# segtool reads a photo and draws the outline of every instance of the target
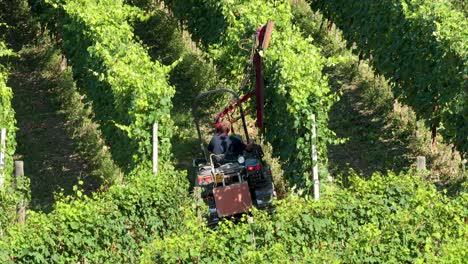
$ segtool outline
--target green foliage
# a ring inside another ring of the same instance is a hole
[[[180,59],[185,52],[187,52],[182,37],[181,33],[178,29],[177,21],[168,15],[162,10],[156,9],[144,16],[134,22],[134,32],[137,37],[142,40],[143,44],[148,47],[148,53],[152,59],[162,62],[165,65],[170,65]],[[142,8],[141,4],[135,6]]]
[[[0,40],[0,129],[5,128],[7,133],[5,150],[0,144],[1,151],[5,154],[4,161],[4,168],[0,172],[0,176],[4,175],[3,184],[0,188],[0,237],[4,234],[5,230],[12,221],[14,220],[16,211],[15,205],[18,198],[14,190],[13,173],[14,168],[13,157],[16,147],[16,122],[14,109],[12,107],[11,102],[13,94],[11,88],[7,87],[8,70],[7,66],[3,64],[5,57],[15,55],[11,50],[7,48],[4,42]]]
[[[179,1],[171,0],[163,0],[166,5],[179,20],[184,22],[188,28],[194,41],[200,42],[205,46],[220,42],[222,36],[226,30],[228,25],[225,22],[225,15],[222,11],[222,5],[224,5],[226,1],[216,1],[194,0]]]
[[[328,111],[335,99],[335,95],[331,94],[326,79],[322,72],[325,61],[316,47],[312,45],[310,39],[304,39],[296,28],[291,23],[292,16],[289,1],[224,1],[196,0],[180,2],[176,1],[166,1],[176,17],[185,21],[188,28],[195,39],[201,39],[205,49],[214,59],[216,64],[220,66],[220,72],[232,88],[237,87],[243,78],[250,54],[251,36],[260,24],[264,24],[269,20],[275,20],[275,29],[268,50],[263,52],[265,68],[266,101],[265,108],[265,139],[274,146],[275,155],[280,156],[284,168],[290,179],[299,184],[308,184],[309,172],[312,165],[310,147],[312,131],[311,113],[316,114],[318,124],[319,150],[322,157],[326,157],[326,143],[330,143],[334,138],[333,134],[327,127]],[[223,29],[222,33],[217,34],[219,29]],[[208,18],[205,13],[211,14]]]
[[[172,102],[178,106],[173,109],[173,113],[185,113],[190,112],[193,100],[200,92],[215,88],[219,83],[218,77],[216,72],[214,66],[203,58],[203,54],[197,54],[189,45],[189,40],[184,39],[183,34],[179,29],[175,18],[167,15],[165,11],[157,9],[147,14],[147,16],[139,20],[135,21],[135,33],[142,41],[144,45],[148,47],[148,52],[152,59],[161,62],[166,65],[176,64],[169,74],[169,81],[176,89],[175,95]],[[178,126],[184,124],[177,124]]]
[[[467,239],[468,230],[465,220],[468,215],[468,197],[465,193],[453,201],[437,191],[432,185],[424,182],[418,176],[390,173],[386,175],[375,174],[369,181],[356,176],[351,179],[350,189],[329,187],[318,202],[294,194],[276,203],[276,212],[272,215],[259,211],[253,211],[254,222],[250,224],[245,219],[236,224],[226,221],[215,231],[197,226],[196,222],[188,222],[183,233],[171,235],[162,240],[157,239],[144,250],[143,263],[219,263],[352,263],[400,263],[405,262],[416,263],[444,261],[454,263],[461,263],[466,257],[466,250],[456,243]]]
[[[328,75],[329,83],[332,91],[338,91],[341,95],[341,100],[334,104],[330,112],[329,126],[338,136],[347,140],[339,145],[329,146],[329,164],[334,175],[345,175],[350,167],[362,176],[366,177],[377,171],[383,172],[390,170],[397,172],[406,170],[413,166],[417,156],[426,156],[428,161],[427,165],[431,179],[444,181],[459,179],[464,173],[461,164],[461,159],[458,152],[453,152],[450,147],[443,144],[438,144],[436,153],[430,149],[431,133],[419,122],[411,109],[396,102],[392,90],[393,84],[380,75],[369,65],[369,61],[359,59],[346,44],[341,30],[332,24],[328,24],[325,17],[319,12],[314,12],[304,0],[294,2],[293,6],[294,22],[301,30],[305,37],[312,37],[317,45],[321,47],[321,53],[327,58],[328,62],[324,70]]]
[[[122,182],[122,173],[113,160],[103,139],[101,130],[97,129],[97,124],[92,121],[93,114],[89,105],[86,105],[81,101],[82,95],[78,93],[77,88],[74,82],[71,69],[60,71],[55,63],[55,68],[51,67],[48,69],[50,74],[59,74],[59,82],[56,87],[57,99],[61,104],[61,108],[66,117],[67,121],[65,125],[67,131],[76,142],[75,146],[83,159],[87,161],[90,171],[89,175],[85,175],[83,179],[88,188],[92,190],[98,189],[104,181],[113,182]],[[57,54],[54,58],[57,64],[59,57]]]
[[[65,1],[52,1],[60,18],[62,45],[75,69],[74,75],[92,100],[107,137],[118,160],[133,170],[124,185],[113,184],[106,193],[97,193],[91,198],[84,196],[80,186],[75,188],[76,198],[59,197],[54,211],[49,214],[29,212],[25,226],[10,226],[5,236],[0,239],[0,262],[5,263],[94,263],[99,262],[132,263],[141,260],[146,263],[209,263],[218,262],[271,263],[324,262],[342,263],[463,262],[466,258],[468,196],[464,191],[455,199],[448,198],[418,176],[390,173],[386,175],[375,174],[369,181],[355,176],[350,178],[348,189],[328,185],[318,202],[305,195],[294,194],[276,203],[275,212],[270,215],[266,212],[253,210],[254,223],[250,223],[246,217],[235,224],[226,220],[215,230],[208,229],[194,214],[186,193],[188,185],[183,175],[165,170],[156,176],[148,171],[150,138],[149,131],[153,121],[158,120],[162,129],[163,161],[169,161],[169,141],[171,134],[170,108],[173,89],[166,82],[168,68],[152,62],[140,44],[135,42],[128,19],[133,19],[138,10],[125,6],[119,1],[103,0],[98,2],[89,0]],[[289,4],[270,1],[199,1],[186,2],[177,7],[189,7],[185,17],[196,27],[198,20],[222,18],[223,34],[204,37],[204,31],[193,29],[205,43],[212,42],[206,49],[223,68],[223,75],[235,85],[240,79],[249,54],[237,45],[259,25],[269,19],[275,19],[276,30],[269,49],[265,54],[268,102],[266,137],[275,146],[289,174],[299,173],[298,181],[304,183],[308,177],[301,174],[310,169],[310,116],[311,112],[318,114],[322,156],[325,152],[324,145],[332,140],[331,132],[326,130],[328,110],[333,100],[322,72],[326,62],[319,50],[301,36],[299,30],[292,26],[292,15]],[[209,19],[200,10],[217,9]],[[181,69],[191,69],[188,64]]]
[[[138,173],[128,178],[126,186],[114,185],[105,193],[96,194],[93,198],[82,196],[80,188],[75,188],[77,198],[59,198],[54,211],[48,214],[29,211],[26,224],[22,226],[16,225],[10,226],[7,236],[0,241],[0,262],[5,263],[85,263],[132,263],[137,262],[142,246],[155,237],[162,237],[178,229],[180,224],[190,212],[191,208],[187,201],[185,176],[174,173],[161,173],[156,176],[138,169]]]
[[[441,123],[440,131],[447,141],[455,144],[462,153],[466,153],[468,149],[467,125],[468,121],[468,97],[466,87],[467,64],[468,60],[466,46],[468,23],[464,14],[453,9],[447,1],[420,0],[410,1],[393,0],[365,1],[356,1],[352,3],[345,1],[322,1],[310,0],[312,7],[319,9],[329,17],[344,31],[344,35],[350,45],[355,41],[362,55],[373,58],[373,64],[377,70],[393,80],[396,84],[394,91],[401,101],[411,106],[419,116],[430,122],[436,127]]]
[[[17,55],[13,51],[6,47],[6,45],[0,38],[0,129],[5,128],[6,132],[5,148],[0,145],[1,151],[4,155],[4,165],[0,172],[0,177],[3,177],[2,181],[2,186],[0,186],[0,239],[3,237],[6,231],[16,219],[16,206],[18,202],[29,200],[29,179],[25,177],[21,177],[15,180],[13,177],[14,165],[13,154],[14,156],[17,144],[16,139],[16,125],[15,112],[12,107],[11,102],[13,95],[11,88],[7,86],[8,70],[7,64],[3,64],[6,58]]]
[[[88,0],[72,1],[51,1],[52,12],[58,13],[61,42],[64,51],[73,66],[74,74],[79,86],[83,87],[89,99],[93,101],[93,106],[97,118],[100,122],[106,140],[111,146],[111,152],[115,161],[128,172],[138,164],[144,163],[149,166],[152,149],[151,144],[151,129],[154,122],[159,122],[159,141],[160,165],[165,166],[170,158],[170,139],[172,135],[172,122],[170,117],[171,99],[174,93],[174,88],[167,84],[167,76],[170,68],[162,65],[158,62],[152,62],[145,49],[134,38],[133,32],[128,20],[133,18],[140,12],[136,9],[125,5],[120,1],[92,1]]]
[[[14,110],[11,105],[11,102],[13,94],[11,88],[7,87],[8,69],[6,65],[0,64],[0,128],[5,128],[7,131],[6,145],[6,149],[2,149],[6,155],[5,160],[5,174],[12,175],[13,169],[13,154],[15,153],[16,143],[15,137],[16,131],[16,126],[15,114]],[[5,58],[9,56],[13,56],[15,54],[11,50],[7,48],[4,42],[0,41],[0,57],[2,64]]]
[[[22,44],[35,37],[38,31],[37,24],[31,23],[34,20],[30,14],[30,9],[28,5],[28,0],[2,0],[0,3],[0,38],[5,40],[9,47],[16,52],[22,49]],[[18,30],[22,34],[17,34]],[[3,26],[1,22],[5,23]]]
[[[466,16],[468,15],[468,7],[466,5],[464,0],[449,0],[449,1],[453,7],[453,9],[456,9],[464,13],[465,17]]]
[[[171,103],[176,106],[172,108],[171,115],[176,128],[172,142],[175,167],[179,169],[193,170],[191,160],[199,155],[198,139],[195,130],[194,124],[191,115],[191,109],[194,98],[201,92],[219,87],[220,80],[213,64],[206,59],[203,53],[193,47],[193,44],[189,38],[185,36],[187,32],[181,31],[178,26],[177,20],[161,9],[151,10],[145,17],[134,22],[134,27],[136,36],[141,39],[144,45],[148,47],[148,52],[153,60],[157,60],[166,65],[176,64],[169,74],[169,83],[174,86],[176,90]],[[142,3],[135,3],[142,9],[146,6]],[[188,175],[193,176],[194,172]]]

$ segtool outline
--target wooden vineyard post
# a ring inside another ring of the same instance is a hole
[[[26,216],[26,204],[25,197],[21,197],[21,198],[18,205],[17,206],[17,215],[18,223],[20,224],[24,224]],[[23,161],[15,161],[15,174],[16,186],[18,187],[19,183],[20,185],[23,180],[24,174],[24,165]]]
[[[426,169],[426,158],[423,156],[418,156],[417,159],[417,169],[423,171],[427,170]]]
[[[419,123],[417,120],[416,122],[415,137],[418,138],[419,138],[420,135],[419,130],[420,130]]]
[[[313,173],[314,193],[314,199],[318,201],[320,196],[319,191],[319,187],[318,166],[318,162],[317,164],[318,156],[316,146],[316,137],[317,139],[316,130],[316,123],[315,114],[312,114],[313,127],[312,128],[312,152],[313,168],[312,173]]]
[[[158,170],[158,123],[154,123],[153,126],[153,173],[156,174],[157,174]]]
[[[2,128],[1,130],[0,137],[0,188],[3,188],[4,183],[5,179],[5,159],[6,153],[4,152],[6,148],[6,128]]]

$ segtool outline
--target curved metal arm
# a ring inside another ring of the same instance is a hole
[[[192,106],[192,115],[193,115],[196,126],[198,137],[200,144],[202,152],[206,160],[208,160],[208,155],[205,150],[202,138],[201,133],[199,122],[199,118],[197,118],[196,111],[198,107],[198,103],[200,99],[209,95],[217,93],[231,93],[236,100],[239,107],[242,120],[243,124],[244,132],[246,136],[247,143],[249,143],[250,139],[248,133],[244,113],[239,96],[236,92],[230,89],[224,88],[219,88],[221,89],[212,90],[199,94],[195,99],[195,100]]]

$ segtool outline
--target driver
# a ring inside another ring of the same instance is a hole
[[[233,135],[228,135],[231,130],[231,123],[226,120],[222,120],[218,128],[217,127],[217,132],[212,138],[208,146],[208,150],[209,152],[217,155],[224,154],[226,159],[234,159],[238,157],[236,156],[242,155],[244,150],[249,151],[253,150],[253,143],[244,144],[241,139]]]

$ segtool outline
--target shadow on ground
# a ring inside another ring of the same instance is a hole
[[[391,91],[383,79],[376,76],[366,76],[366,72],[371,73],[365,69],[347,66],[346,69],[337,69],[333,71],[335,75],[330,78],[331,86],[342,93],[340,101],[335,104],[330,112],[329,127],[336,133],[339,138],[347,138],[346,142],[342,144],[329,146],[329,157],[332,174],[346,176],[352,170],[366,178],[376,172],[384,172],[391,170],[396,172],[408,169],[412,163],[413,151],[408,148],[411,134],[407,134],[409,130],[397,129],[391,117],[393,98]]]
[[[73,140],[67,136],[65,129],[66,118],[60,112],[60,103],[55,99],[54,88],[59,84],[57,77],[45,71],[49,63],[59,63],[58,59],[54,62],[51,58],[57,58],[52,47],[45,45],[32,48],[23,48],[20,53],[21,56],[13,61],[8,84],[13,90],[14,96],[12,103],[16,113],[17,125],[19,129],[17,133],[17,139],[18,145],[15,158],[24,160],[25,173],[31,182],[31,200],[30,207],[34,210],[51,211],[54,201],[54,193],[63,190],[66,195],[73,192],[73,186],[77,184],[79,179],[87,173],[87,164],[81,158],[75,149]]]

